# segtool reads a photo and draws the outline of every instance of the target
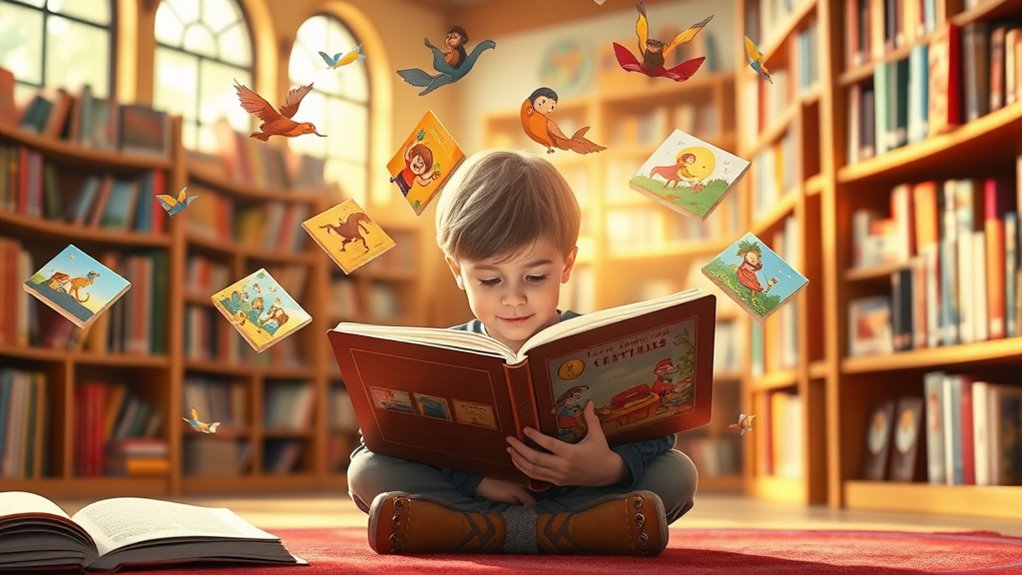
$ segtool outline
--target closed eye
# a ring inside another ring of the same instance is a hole
[[[491,287],[496,285],[500,283],[500,278],[492,278],[490,279],[483,279],[479,280],[480,284],[487,287]]]
[[[540,283],[544,281],[548,277],[547,273],[542,275],[526,275],[526,281],[530,283]]]

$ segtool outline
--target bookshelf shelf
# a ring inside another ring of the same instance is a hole
[[[246,376],[253,374],[256,368],[246,364],[236,363],[229,363],[224,361],[220,361],[199,359],[184,359],[184,365],[185,369],[191,371],[195,371],[225,375]]]
[[[785,220],[787,216],[794,212],[795,208],[799,201],[801,196],[800,190],[796,189],[787,192],[781,197],[769,211],[755,219],[750,227],[750,231],[761,238],[770,229],[782,224]]]
[[[0,122],[0,138],[7,139],[37,149],[42,152],[50,159],[85,167],[93,168],[97,164],[113,170],[168,170],[174,165],[170,157],[136,155],[88,148],[49,137],[35,134]]]
[[[800,478],[781,477],[772,475],[761,475],[753,482],[750,493],[755,497],[776,502],[798,504],[803,505],[807,503],[807,493],[805,480]]]
[[[310,379],[314,377],[316,373],[311,367],[305,367],[301,366],[295,367],[284,367],[272,366],[265,368],[255,367],[254,371],[265,378],[282,379]]]
[[[768,372],[761,377],[752,380],[749,384],[749,389],[754,392],[762,392],[788,388],[795,386],[798,382],[798,374],[796,370],[792,369],[786,369],[784,370],[776,370]]]
[[[845,281],[850,282],[858,282],[880,280],[890,280],[890,274],[905,268],[909,264],[900,262],[895,262],[882,265],[859,268],[854,268],[848,269],[845,273]]]
[[[15,214],[5,210],[0,210],[0,228],[4,229],[5,233],[19,233],[20,237],[36,239],[45,239],[74,237],[76,242],[91,242],[132,246],[160,248],[168,247],[171,241],[168,236],[127,232],[121,232],[81,226],[75,226],[67,223],[48,220],[41,218]]]
[[[748,157],[754,157],[765,148],[781,138],[792,126],[798,116],[803,111],[800,100],[788,105],[784,112],[778,117],[765,129],[760,132],[756,140],[747,148],[742,151]]]
[[[274,200],[291,202],[314,203],[322,202],[323,197],[322,193],[302,192],[290,191],[285,189],[267,188],[251,185],[247,185],[234,179],[229,178],[226,174],[199,164],[189,164],[188,169],[188,177],[219,191],[224,191],[245,198],[253,200],[266,201]]]
[[[816,174],[806,180],[804,188],[807,196],[818,196],[823,190],[826,184],[825,178],[820,174]]]
[[[647,262],[651,260],[661,260],[667,258],[688,257],[707,254],[715,254],[725,249],[730,242],[718,241],[688,240],[663,243],[653,247],[634,248],[628,251],[610,252],[610,259],[627,265],[636,262]]]
[[[185,303],[196,305],[203,305],[212,307],[213,305],[210,295],[197,294],[193,293],[187,293],[184,297]]]
[[[829,369],[828,363],[825,361],[819,360],[821,361],[814,361],[809,364],[809,377],[812,379],[821,379],[827,376]]]
[[[1010,486],[941,485],[937,484],[867,481],[845,481],[845,495],[847,507],[853,509],[892,511],[954,515],[974,515],[981,509],[984,516],[994,518],[1018,519],[1018,511],[1022,503],[1022,486]]]
[[[149,356],[138,354],[99,354],[84,352],[77,352],[70,356],[73,363],[79,365],[86,365],[120,367],[168,368],[170,364],[170,358],[167,356]]]
[[[1013,161],[1022,127],[1022,100],[1004,107],[965,125],[960,126],[948,133],[929,138],[923,141],[905,146],[873,158],[839,169],[837,175],[838,182],[843,184],[863,182],[871,180],[898,181],[909,181],[924,173],[928,177],[942,176],[966,170],[972,165],[1001,161]]]
[[[69,360],[69,354],[66,350],[35,347],[4,345],[0,345],[0,357],[13,357],[39,361],[64,363]]]
[[[178,428],[182,437],[187,438],[195,438],[201,440],[233,441],[239,439],[250,439],[253,433],[252,428],[242,427],[229,427],[219,426],[215,434],[207,436],[195,431],[188,426],[183,426]]]
[[[927,349],[921,349],[880,356],[848,357],[841,362],[842,372],[846,374],[861,374],[901,370],[938,368],[944,366],[957,366],[970,363],[988,363],[1017,362],[1022,360],[1022,338],[1011,338]]]
[[[707,475],[699,477],[699,485],[698,487],[700,492],[726,492],[728,493],[741,491],[744,486],[744,480],[741,474],[728,474],[724,475],[711,476]]]
[[[844,87],[859,83],[867,80],[872,79],[875,67],[882,63],[902,60],[908,58],[914,47],[918,45],[929,44],[935,36],[931,33],[915,38],[912,42],[907,42],[895,49],[887,52],[880,58],[875,59],[857,66],[842,73],[839,79],[839,84]]]
[[[690,94],[694,92],[709,90],[724,82],[731,82],[733,78],[732,74],[722,72],[696,75],[682,83],[665,82],[661,79],[648,79],[644,75],[619,70],[622,78],[614,87],[603,90],[598,96],[600,103],[605,105],[626,104],[630,106],[648,101],[669,98],[673,100],[683,94]],[[629,78],[637,79],[629,82]]]
[[[722,371],[714,373],[714,383],[728,383],[741,381],[743,376],[742,372],[732,371]]]
[[[307,430],[277,429],[265,429],[262,434],[264,439],[293,439],[308,440],[314,438],[314,433]]]
[[[803,0],[787,17],[785,21],[771,31],[772,36],[760,45],[760,50],[769,69],[770,63],[793,34],[815,10],[817,4],[816,0]]]
[[[317,258],[317,254],[306,251],[302,253],[295,253],[276,251],[266,251],[256,247],[245,246],[238,248],[234,251],[251,260],[288,264],[300,264],[309,265],[315,262]]]
[[[993,21],[1012,16],[1017,16],[1018,12],[1017,0],[983,0],[975,6],[965,10],[953,16],[951,19],[956,25],[963,26],[973,22],[986,21]]]
[[[418,274],[413,270],[391,269],[369,269],[363,268],[355,272],[360,276],[372,280],[386,280],[400,282],[407,282],[419,280]]]

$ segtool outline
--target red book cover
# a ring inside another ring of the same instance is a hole
[[[18,176],[18,198],[16,211],[21,214],[28,214],[28,198],[29,186],[28,182],[29,172],[29,150],[22,145],[19,149],[17,172]]]
[[[952,23],[946,23],[943,29],[931,42],[928,54],[929,66],[929,132],[931,136],[942,133],[962,123],[961,80],[961,49],[960,44],[961,28]]]
[[[465,331],[342,323],[328,334],[367,446],[375,452],[543,488],[544,484],[529,479],[512,464],[505,438],[512,435],[526,442],[523,429],[527,426],[567,442],[576,443],[588,433],[582,411],[591,399],[610,445],[658,437],[704,425],[710,420],[716,297],[696,289],[649,301],[630,304],[564,320],[533,335],[517,354],[485,335]]]
[[[1012,208],[1008,205],[1013,199],[1013,195],[1006,184],[994,178],[987,178],[984,182],[984,218],[986,267],[987,281],[987,310],[989,321],[988,339],[997,339],[1005,337],[1005,324],[1006,316],[1005,273],[1006,265],[1004,216]]]

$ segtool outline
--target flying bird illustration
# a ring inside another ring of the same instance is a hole
[[[219,422],[208,423],[199,421],[196,408],[192,407],[191,410],[191,418],[183,417],[182,419],[188,423],[193,429],[202,433],[212,434],[216,432],[221,423]]]
[[[250,136],[266,142],[270,136],[277,135],[287,137],[293,137],[311,133],[321,137],[327,136],[318,132],[314,124],[310,122],[296,122],[292,118],[297,111],[302,100],[313,88],[313,83],[291,89],[288,93],[283,104],[277,112],[264,98],[235,80],[235,87],[241,106],[248,112],[256,116],[263,122],[259,127],[260,132],[253,132]]]
[[[737,424],[731,424],[727,427],[734,429],[739,429],[741,437],[745,435],[745,433],[752,430],[752,422],[756,415],[748,415],[741,413]]]
[[[554,121],[549,116],[556,106],[558,99],[556,92],[546,87],[542,87],[535,90],[522,104],[520,114],[523,129],[531,139],[547,147],[547,153],[553,153],[555,148],[585,154],[602,151],[606,148],[592,142],[584,137],[590,126],[585,126],[576,131],[571,137],[565,135]]]
[[[187,185],[180,190],[176,198],[170,195],[164,194],[159,194],[156,197],[169,216],[173,216],[182,211],[193,201],[199,197],[195,195],[186,195]]]
[[[467,35],[460,27],[451,27],[444,44],[452,50],[446,54],[431,43],[428,38],[424,38],[424,43],[431,51],[433,58],[433,67],[439,74],[432,75],[421,69],[415,68],[396,71],[405,81],[413,86],[426,88],[418,94],[425,95],[441,87],[458,81],[469,73],[484,50],[496,48],[496,43],[491,40],[484,40],[480,42],[472,49],[471,53],[465,54],[464,45],[468,40]]]
[[[625,47],[617,43],[613,43],[616,58],[620,66],[626,71],[643,73],[650,77],[665,77],[680,82],[688,79],[699,69],[706,57],[699,57],[688,60],[670,68],[665,68],[665,58],[680,45],[690,42],[713,17],[712,15],[675,36],[671,43],[665,46],[662,41],[648,37],[649,25],[644,2],[640,0],[636,4],[639,14],[636,24],[636,32],[638,39],[638,51],[642,58],[642,62]]]
[[[365,54],[361,52],[362,46],[361,44],[346,53],[336,53],[332,57],[322,51],[318,52],[326,64],[329,69],[335,69],[356,61],[362,62],[366,58]]]
[[[772,84],[772,79],[765,64],[764,56],[759,50],[757,45],[747,36],[744,37],[746,54],[748,58],[750,67],[760,76],[767,80]]]

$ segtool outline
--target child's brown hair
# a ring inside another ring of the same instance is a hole
[[[511,151],[481,152],[467,159],[452,177],[438,201],[436,216],[437,243],[447,256],[477,261],[501,255],[511,258],[541,238],[549,238],[566,257],[576,245],[580,224],[580,210],[575,196],[567,182],[554,166],[543,158]]]

